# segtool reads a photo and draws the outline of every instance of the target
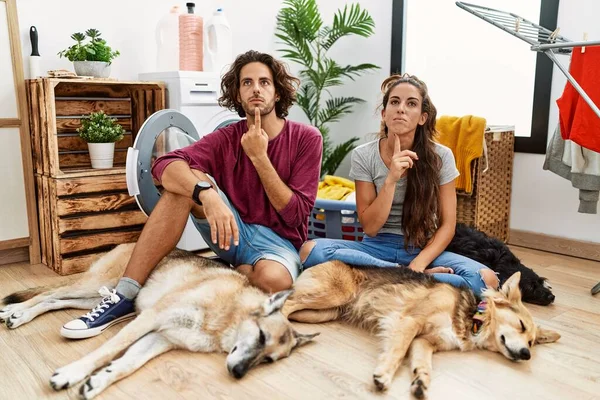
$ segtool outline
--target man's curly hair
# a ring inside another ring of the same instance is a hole
[[[221,81],[221,89],[222,95],[218,101],[220,106],[225,107],[232,111],[236,111],[240,117],[245,117],[246,113],[238,99],[240,88],[240,76],[242,68],[246,65],[253,62],[259,62],[265,64],[272,71],[276,94],[277,92],[279,99],[275,104],[275,108],[277,117],[282,118],[287,117],[289,109],[296,100],[296,89],[299,85],[300,81],[289,73],[285,64],[273,58],[271,55],[252,50],[238,56],[235,60],[230,69],[223,77]]]

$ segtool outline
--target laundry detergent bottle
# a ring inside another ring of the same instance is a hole
[[[214,13],[207,25],[206,32],[207,39],[205,47],[209,56],[206,64],[208,70],[222,75],[233,61],[233,54],[232,31],[222,8],[218,8]]]
[[[194,13],[195,3],[185,3],[189,12],[179,15],[179,62],[180,70],[187,71],[203,71],[203,31],[204,29],[202,17]]]
[[[161,18],[158,23],[156,29],[157,58],[156,62],[157,70],[161,72],[166,71],[174,71],[179,70],[179,15],[181,12],[179,6],[173,6],[168,14]]]

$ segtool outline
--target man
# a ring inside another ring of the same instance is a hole
[[[64,325],[61,331],[62,336],[82,338],[96,336],[113,324],[134,316],[134,299],[151,272],[161,259],[175,247],[183,231],[190,211],[194,217],[196,226],[213,251],[248,277],[251,283],[267,292],[274,292],[290,288],[301,269],[298,250],[307,237],[308,216],[314,206],[318,185],[322,152],[322,137],[314,127],[290,121],[285,118],[295,99],[295,88],[299,81],[290,75],[283,64],[267,54],[249,51],[238,57],[222,79],[220,105],[236,111],[246,119],[208,134],[192,145],[159,157],[152,168],[152,174],[166,189],[145,225],[123,276],[115,289],[105,296],[101,303],[87,314]]]

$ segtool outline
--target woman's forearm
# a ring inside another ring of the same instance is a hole
[[[433,237],[414,260],[410,264],[411,269],[418,271],[423,271],[445,250],[455,234],[455,226],[451,226],[450,224],[442,224]]]
[[[361,213],[359,217],[364,233],[370,236],[375,236],[383,226],[387,220],[392,206],[396,184],[395,182],[388,182],[387,179],[381,190],[373,202]]]

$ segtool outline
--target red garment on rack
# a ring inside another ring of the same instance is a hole
[[[570,140],[586,148],[600,153],[600,118],[567,80],[563,95],[556,101],[559,108],[559,119],[562,137],[566,140]],[[573,78],[584,90],[595,104],[600,107],[600,46],[588,46],[583,54],[580,47],[573,49],[569,71]]]

